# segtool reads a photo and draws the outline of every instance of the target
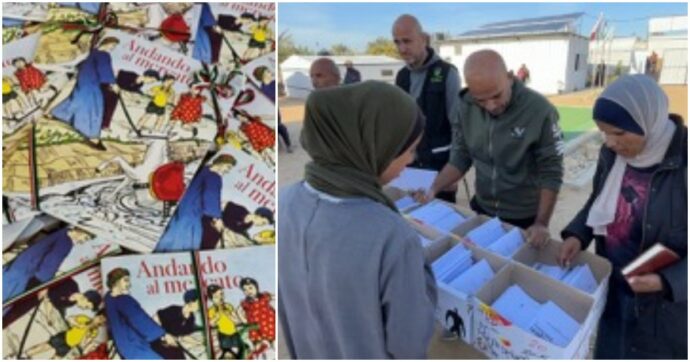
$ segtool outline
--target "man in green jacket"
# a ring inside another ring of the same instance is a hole
[[[498,217],[505,222],[526,229],[529,242],[539,246],[549,240],[548,226],[562,181],[563,173],[563,138],[558,123],[558,113],[545,97],[517,82],[508,72],[501,56],[493,50],[483,50],[470,54],[463,69],[468,88],[460,92],[460,113],[453,123],[453,138],[449,163],[442,169],[425,196],[426,200],[434,198],[439,190],[461,179],[474,164],[476,171],[476,193],[469,205],[478,213]]]

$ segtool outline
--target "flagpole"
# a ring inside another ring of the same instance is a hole
[[[605,42],[605,38],[601,36],[598,36],[598,39],[600,47],[600,60],[599,64],[603,64],[603,68],[600,75],[601,78],[599,83],[598,86],[603,87],[605,80],[606,66],[605,49],[606,45]],[[601,27],[601,31],[598,33],[600,34],[604,32],[606,26],[607,26],[604,21]]]
[[[610,26],[612,27],[607,31],[605,39],[605,42],[608,42],[608,48],[607,50],[609,58],[610,58],[613,39],[613,35],[615,28],[614,26]],[[609,66],[606,66],[605,70],[604,87],[608,85]]]
[[[599,16],[592,29],[590,33],[590,43],[594,42],[592,49],[596,49],[597,47],[601,48],[600,43],[600,30],[602,26],[603,18],[603,12],[600,12]],[[592,88],[596,87],[597,74],[599,62],[595,61],[602,56],[600,54],[599,57],[592,56],[591,60],[593,61],[592,77],[591,82],[591,86]]]

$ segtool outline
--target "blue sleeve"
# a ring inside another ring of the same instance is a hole
[[[42,282],[46,282],[53,279],[59,268],[73,247],[73,243],[67,233],[67,229],[65,228],[49,236],[52,238],[40,242],[47,242],[51,244],[46,246],[46,253],[36,272],[35,277]]]
[[[132,297],[128,295],[125,295],[120,298],[121,303],[120,314],[126,321],[128,326],[148,342],[152,342],[161,338],[165,333],[161,326],[156,323],[141,307],[137,301]]]
[[[100,52],[97,58],[97,69],[99,82],[102,84],[115,84],[115,77],[112,66],[112,62],[111,57],[108,53],[104,52]]]
[[[204,186],[202,189],[202,214],[215,218],[222,218],[221,204],[221,200],[222,178],[218,175],[214,173],[210,173],[204,181]]]

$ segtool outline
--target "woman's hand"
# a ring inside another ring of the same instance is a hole
[[[423,204],[427,203],[435,198],[435,196],[437,192],[432,188],[428,189],[429,190],[420,189],[411,192],[410,195],[417,202]]]
[[[569,267],[571,263],[573,258],[581,251],[581,244],[580,240],[574,237],[569,237],[560,245],[560,251],[558,257],[558,262],[560,266],[565,267]]]
[[[648,274],[635,276],[626,278],[632,290],[636,293],[649,293],[658,292],[663,289],[663,284],[661,278],[658,274],[654,273],[650,273]]]

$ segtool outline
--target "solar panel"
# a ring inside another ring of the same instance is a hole
[[[572,22],[580,18],[585,13],[581,12],[576,12],[578,13],[573,13],[551,16],[532,18],[499,22],[492,23],[486,24],[480,27],[480,29],[501,27],[514,26],[530,25],[531,24],[535,25],[539,23],[562,22]]]
[[[569,21],[563,21],[559,22],[549,23],[544,24],[530,25],[514,26],[502,28],[495,28],[483,29],[481,28],[477,30],[469,31],[460,34],[461,37],[472,37],[489,36],[512,35],[553,32],[566,31],[570,30],[569,25],[572,23]]]

